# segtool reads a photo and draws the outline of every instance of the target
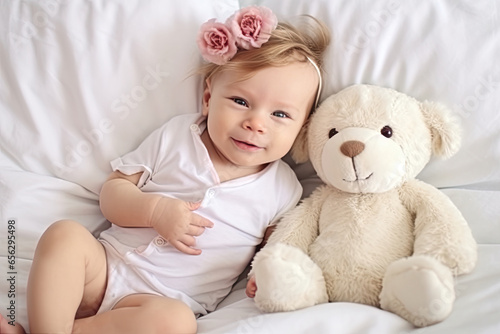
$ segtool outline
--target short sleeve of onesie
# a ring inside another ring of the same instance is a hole
[[[140,188],[146,184],[151,178],[162,156],[161,152],[163,147],[167,145],[166,140],[174,140],[177,136],[176,131],[179,131],[179,127],[176,126],[176,121],[169,120],[162,126],[154,131],[134,150],[112,161],[111,164],[113,171],[119,171],[126,175],[130,175],[142,172],[143,173],[137,185]],[[200,116],[195,116],[195,118]]]

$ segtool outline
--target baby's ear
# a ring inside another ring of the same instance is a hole
[[[210,79],[207,79],[205,83],[205,86],[202,99],[202,114],[203,116],[207,116],[208,115],[209,107],[209,103],[211,96],[211,84]]]
[[[431,131],[432,137],[432,150],[435,155],[445,158],[448,158],[455,154],[459,149],[461,144],[461,127],[457,118],[450,109],[439,103],[426,101],[421,104],[421,109],[427,124]]]
[[[301,129],[291,149],[291,155],[293,159],[296,163],[302,163],[306,162],[309,158],[308,147],[307,134],[309,126],[309,121],[308,119]]]

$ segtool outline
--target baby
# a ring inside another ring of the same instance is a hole
[[[59,221],[50,226],[40,239],[34,258],[28,285],[28,311],[30,331],[36,333],[196,333],[196,317],[212,311],[227,294],[253,256],[268,229],[287,211],[298,203],[302,190],[292,170],[281,159],[290,149],[317,103],[321,89],[322,56],[329,42],[329,33],[322,23],[309,17],[306,30],[278,22],[274,14],[265,7],[250,6],[238,11],[224,23],[211,20],[201,26],[198,44],[206,63],[200,70],[205,80],[201,112],[177,116],[149,135],[137,149],[111,162],[113,172],[103,186],[100,195],[101,211],[113,225],[96,240],[84,227],[74,221]],[[1,318],[1,332],[24,332],[20,325],[10,326]]]

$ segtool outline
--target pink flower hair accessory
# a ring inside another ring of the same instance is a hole
[[[274,14],[269,8],[260,6],[249,6],[238,11],[227,20],[226,25],[230,28],[234,35],[238,46],[244,49],[259,48],[268,41],[271,35],[272,31],[276,28],[278,20]]]
[[[235,55],[237,51],[237,47],[233,35],[229,30],[226,25],[215,21],[217,19],[212,19],[201,25],[199,33],[197,43],[203,57],[206,61],[221,65],[225,63]]]
[[[212,19],[203,24],[200,28],[197,41],[202,57],[207,61],[219,65],[223,65],[228,61],[237,53],[238,49],[247,49],[259,48],[269,40],[272,32],[276,27],[278,22],[277,18],[269,8],[261,6],[249,6],[235,12],[232,16],[228,18],[225,24],[216,21],[216,19]]]

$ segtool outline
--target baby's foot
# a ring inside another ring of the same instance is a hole
[[[10,325],[6,319],[0,314],[0,334],[24,334],[25,332],[23,328],[20,324],[16,323],[15,322],[15,326]]]

